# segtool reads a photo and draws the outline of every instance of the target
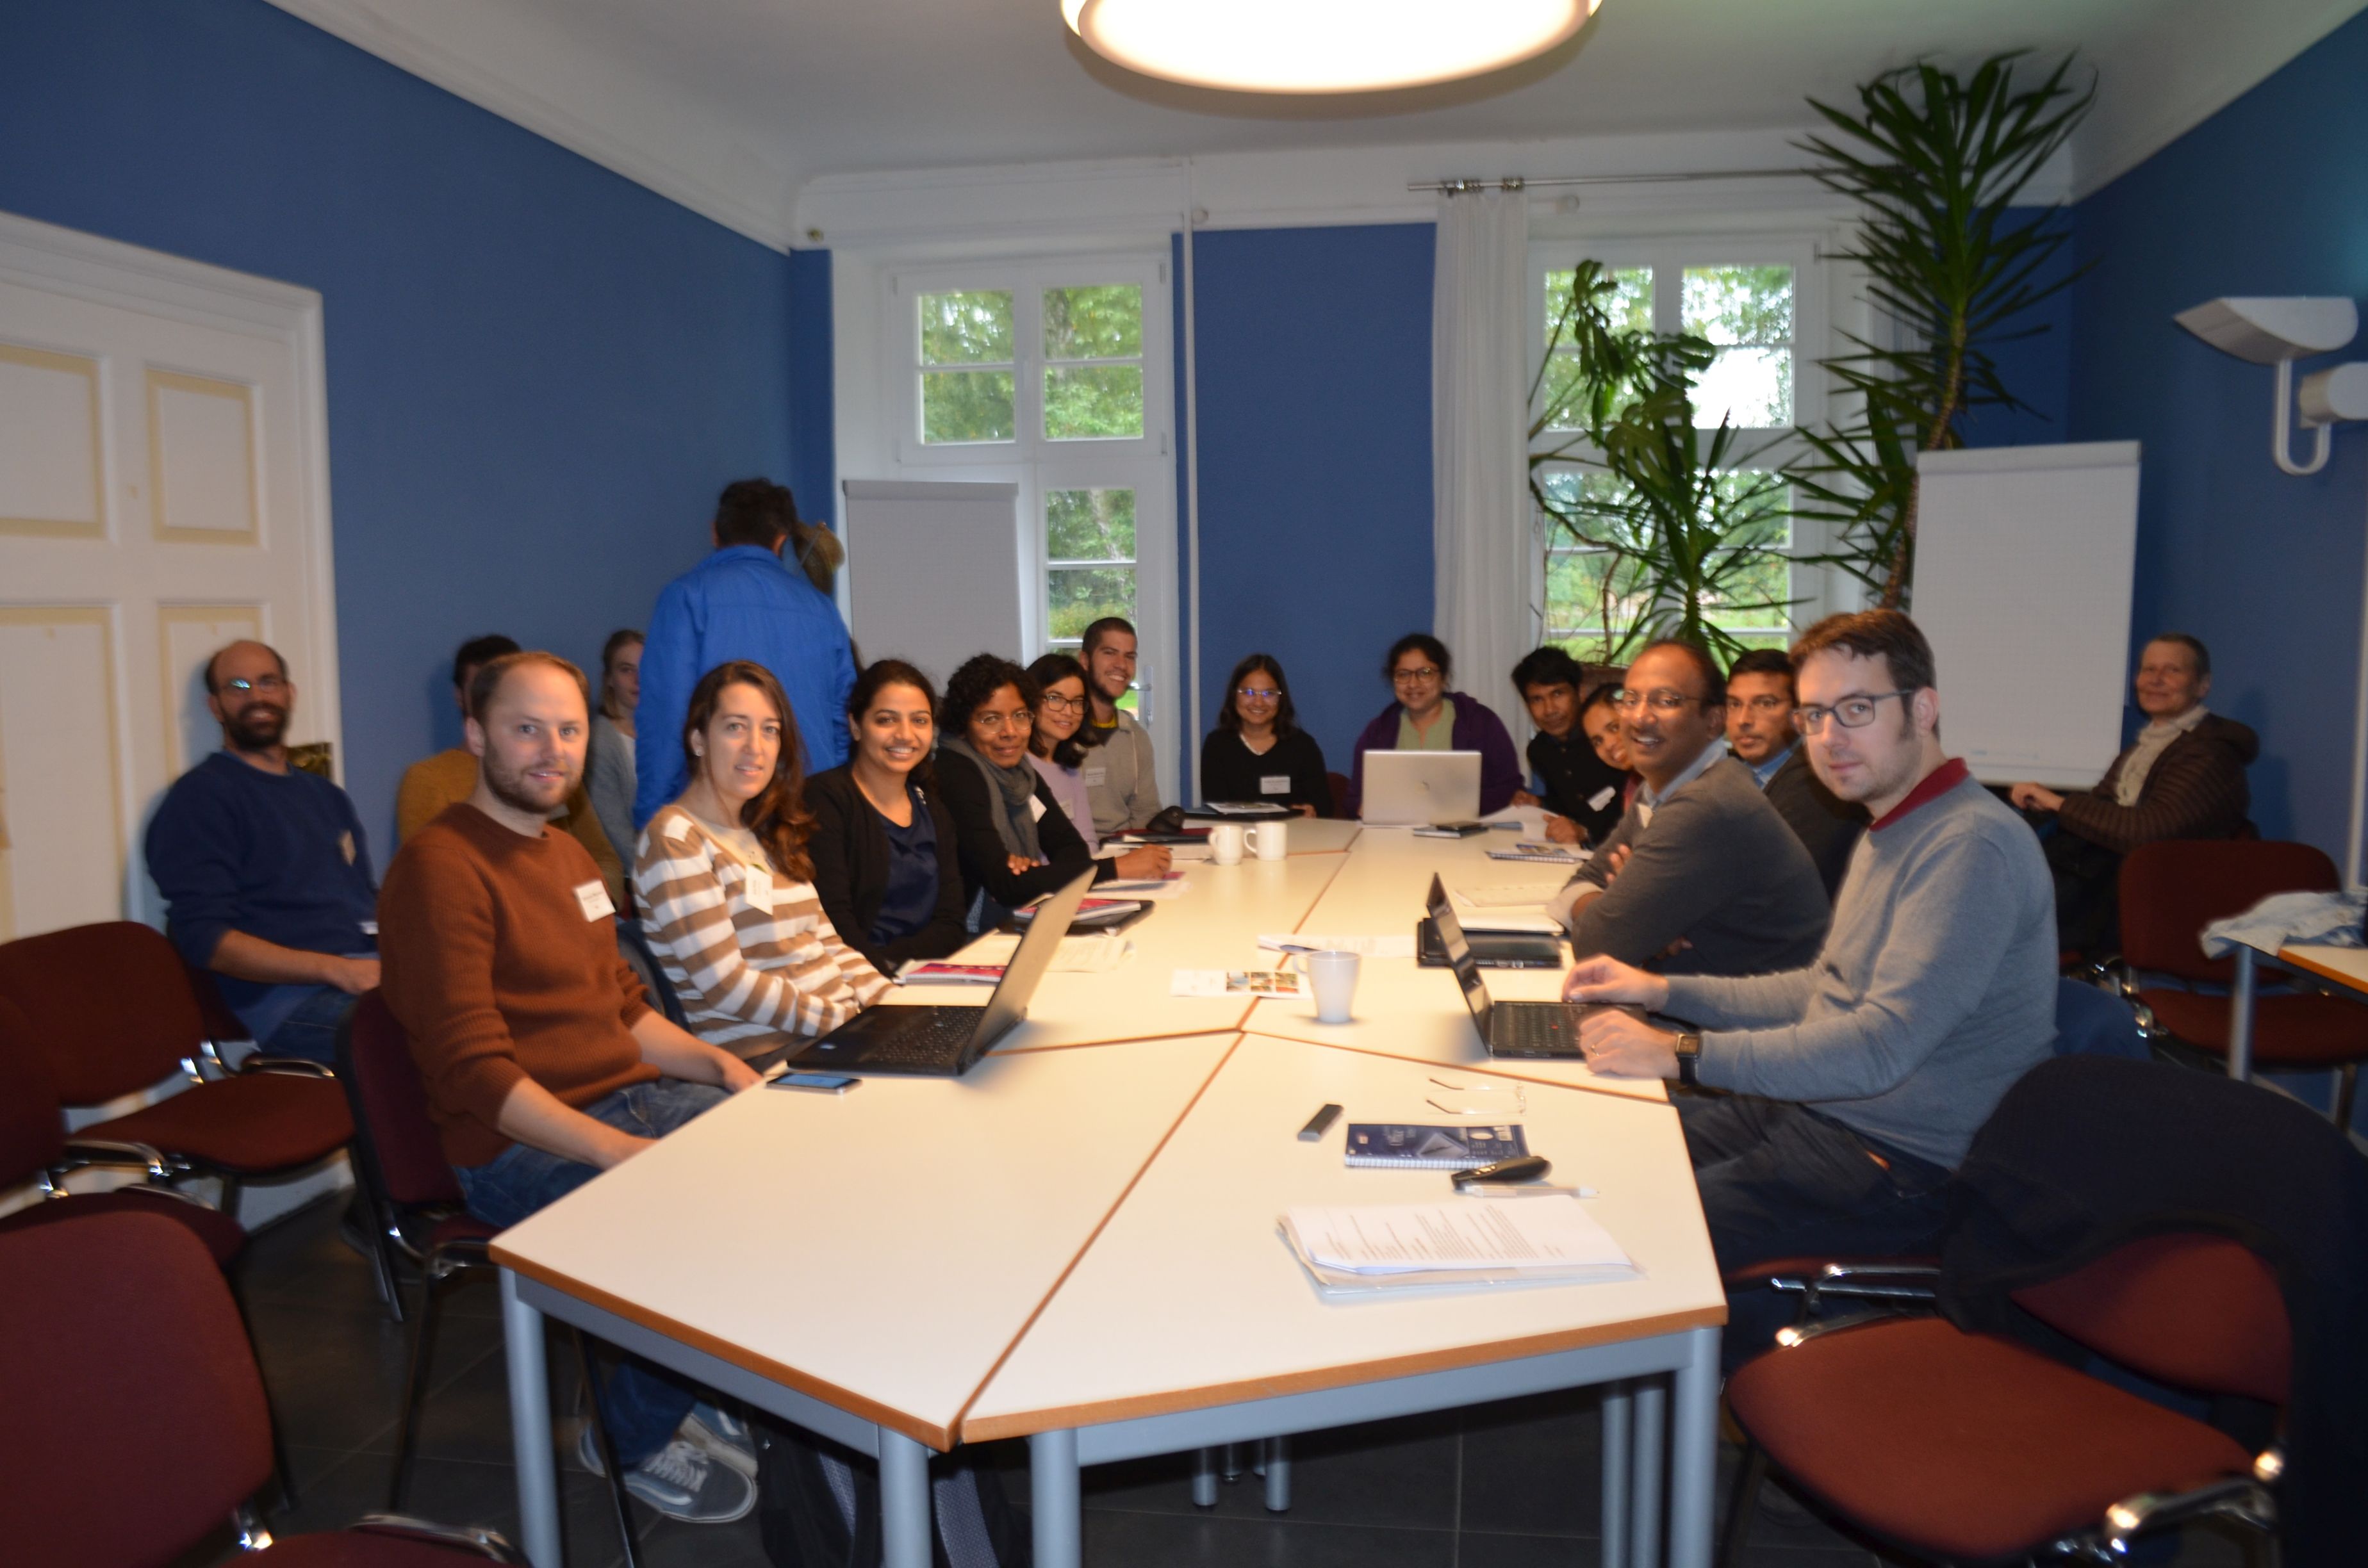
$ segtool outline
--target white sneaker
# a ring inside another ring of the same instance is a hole
[[[677,1437],[697,1447],[719,1462],[754,1480],[757,1472],[757,1459],[754,1437],[747,1424],[704,1400],[697,1404],[677,1428]]]
[[[731,1522],[746,1517],[754,1507],[757,1496],[753,1480],[733,1467],[713,1461],[705,1451],[678,1437],[623,1476],[623,1489],[658,1513],[681,1522],[697,1524]],[[604,1473],[587,1421],[577,1444],[578,1461],[597,1475]]]

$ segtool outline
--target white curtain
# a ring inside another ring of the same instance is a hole
[[[1529,732],[1526,711],[1508,686],[1509,669],[1531,646],[1534,540],[1527,483],[1528,385],[1527,210],[1522,192],[1442,193],[1437,227],[1433,330],[1433,415],[1435,593],[1434,631],[1454,656],[1457,686],[1497,711],[1519,744]]]

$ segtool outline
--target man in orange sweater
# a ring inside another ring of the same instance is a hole
[[[517,653],[488,662],[472,680],[465,739],[481,764],[474,791],[406,839],[389,869],[379,900],[383,997],[408,1035],[442,1142],[472,1213],[490,1223],[512,1225],[757,1080],[738,1058],[689,1036],[652,1009],[617,948],[613,906],[589,852],[547,820],[580,781],[589,733],[586,679],[574,665],[547,653]],[[602,1390],[600,1406],[631,1492],[662,1513],[690,1522],[727,1522],[753,1508],[755,1460],[744,1431],[669,1373],[629,1359]],[[579,1455],[598,1469],[588,1434]]]

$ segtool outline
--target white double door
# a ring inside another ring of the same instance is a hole
[[[163,912],[145,873],[140,836],[167,785],[220,744],[206,707],[202,668],[212,651],[239,637],[264,640],[284,654],[299,691],[290,740],[337,742],[339,734],[318,294],[0,214],[0,940],[125,915],[161,924]]]

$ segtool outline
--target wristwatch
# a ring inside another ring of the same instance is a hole
[[[1702,1047],[1702,1036],[1697,1032],[1681,1032],[1675,1037],[1674,1045],[1680,1082],[1687,1086],[1698,1086],[1698,1066]]]

